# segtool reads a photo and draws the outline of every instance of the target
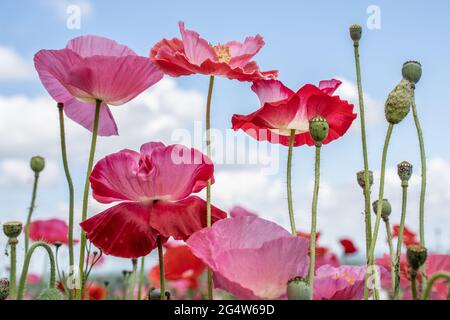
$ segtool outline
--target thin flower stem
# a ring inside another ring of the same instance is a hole
[[[393,296],[395,289],[395,252],[393,246],[393,242],[391,228],[390,224],[389,219],[386,219],[385,222],[386,231],[388,244],[389,248],[390,261],[391,279],[391,295]]]
[[[414,273],[410,275],[411,286],[412,298],[413,300],[417,300],[418,297],[417,292],[417,285],[416,283],[417,271],[414,271]]]
[[[93,165],[95,153],[98,132],[100,113],[101,101],[97,99],[96,104],[94,122],[93,126],[91,143],[88,164],[85,181],[83,200],[81,222],[85,221],[87,217],[87,213],[89,196],[90,182],[89,180]],[[84,273],[83,269],[85,260],[86,235],[83,230],[81,233],[80,248],[79,271],[79,276],[81,288],[77,290],[77,299],[82,300],[82,293],[85,281],[84,277]]]
[[[288,208],[290,221],[291,231],[294,236],[296,235],[297,229],[296,229],[294,213],[293,206],[292,194],[291,185],[291,178],[292,162],[292,158],[293,148],[295,136],[295,130],[290,130],[290,136],[288,153],[287,164],[287,190]]]
[[[14,300],[16,297],[16,289],[17,257],[16,251],[17,249],[17,244],[18,242],[16,238],[10,238],[9,242],[10,248],[10,271],[9,298],[10,300]]]
[[[364,171],[364,181],[365,183],[364,187],[365,209],[365,222],[366,244],[366,259],[368,264],[369,258],[370,244],[372,239],[371,212],[370,186],[369,175],[369,167],[366,138],[365,119],[364,102],[362,85],[360,65],[359,52],[359,41],[354,41],[354,51],[357,82],[359,101],[359,109],[361,132],[362,147],[363,151]]]
[[[70,269],[69,278],[73,278],[74,254],[74,243],[73,239],[74,219],[74,190],[73,183],[69,169],[68,163],[65,134],[64,115],[63,110],[64,106],[62,103],[58,103],[58,107],[60,128],[60,133],[61,151],[63,163],[63,166],[68,186],[69,192],[69,218],[68,225],[69,223],[68,236],[69,262]],[[72,292],[73,291],[69,290],[69,299],[72,299]]]
[[[383,149],[381,165],[380,180],[378,202],[380,204],[382,204],[384,193],[385,174],[387,153],[391,136],[393,129],[393,124],[389,124],[387,131]],[[369,267],[368,271],[372,274],[374,265],[374,255],[376,243],[378,235],[381,216],[382,205],[378,205],[376,219],[372,239],[370,248],[369,253]],[[374,287],[373,290],[375,299],[379,298],[378,297],[378,288]],[[364,295],[366,300],[368,295],[368,283],[366,283]]]
[[[210,76],[208,91],[206,110],[206,117],[205,121],[206,125],[206,141],[207,155],[210,160],[211,158],[211,132],[210,134],[211,126],[211,105],[212,95],[214,84],[214,75]],[[211,227],[212,223],[211,214],[211,180],[208,180],[207,183],[206,194],[207,202],[206,211],[206,215],[207,227]],[[212,276],[211,269],[208,268],[207,272],[208,294],[208,299],[213,301],[213,291]]]
[[[395,284],[393,296],[393,299],[396,300],[399,298],[400,286],[400,266],[401,252],[403,240],[404,227],[405,223],[407,203],[407,191],[408,185],[406,181],[406,184],[402,182],[402,207],[399,231],[398,236],[395,263]]]
[[[165,300],[165,280],[164,261],[163,248],[162,241],[162,237],[158,236],[157,240],[158,248],[159,265],[160,273],[160,298],[161,300]]]
[[[422,131],[417,111],[415,100],[415,96],[413,96],[412,103],[412,111],[415,124],[417,131],[418,138],[419,142],[421,162],[421,191],[420,195],[419,216],[419,225],[420,245],[425,248],[425,214],[424,210],[426,189],[426,155]],[[426,275],[426,269],[424,264],[421,268],[423,274]],[[425,278],[424,276],[423,279],[422,284],[424,284]]]
[[[28,214],[25,227],[25,254],[28,250],[29,246],[29,229],[34,208],[35,208],[35,203],[37,191],[39,176],[39,172],[35,172],[34,177],[34,181],[33,185],[32,196]]]
[[[30,261],[33,254],[36,248],[40,247],[44,248],[47,252],[50,262],[50,271],[49,288],[55,288],[56,282],[56,272],[55,261],[53,253],[51,247],[47,243],[41,242],[35,242],[29,249],[25,257],[23,267],[19,284],[17,296],[17,300],[22,300],[24,296],[26,283]]]
[[[433,274],[427,282],[425,289],[423,292],[422,296],[422,300],[428,300],[433,286],[436,281],[440,279],[444,279],[448,281],[445,281],[450,284],[450,273],[444,272],[439,272],[434,274]],[[450,293],[450,288],[449,291]]]
[[[132,272],[128,294],[128,300],[133,300],[134,298],[134,291],[136,286],[137,268],[137,259],[132,259]]]
[[[136,299],[140,300],[142,295],[142,290],[144,278],[145,266],[145,256],[144,256],[142,257],[141,258],[140,271],[139,275],[138,288],[138,298]]]
[[[316,245],[316,239],[317,217],[317,211],[319,190],[320,172],[320,159],[321,145],[316,145],[315,154],[315,178],[313,195],[312,210],[311,222],[310,239],[310,256],[309,279],[309,284],[311,292],[311,299],[313,298],[314,290],[314,279],[315,267]]]

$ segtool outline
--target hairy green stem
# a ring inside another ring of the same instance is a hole
[[[17,296],[17,300],[22,300],[24,296],[26,283],[30,261],[33,254],[36,248],[40,247],[44,248],[47,252],[50,262],[50,271],[49,288],[55,288],[56,282],[56,272],[55,261],[53,253],[51,247],[47,243],[43,242],[35,242],[29,249],[25,257],[24,263],[19,284]]]
[[[101,103],[103,102],[97,99],[96,104],[94,122],[93,126],[91,143],[88,164],[85,181],[84,192],[83,196],[82,213],[81,222],[85,221],[87,217],[87,213],[89,196],[90,182],[89,180],[93,165],[95,154],[99,123]],[[82,300],[82,293],[85,281],[84,276],[85,251],[86,241],[86,235],[84,231],[81,231],[80,251],[79,268],[79,281],[81,288],[77,290],[77,299]]]
[[[411,287],[412,297],[413,300],[417,300],[418,296],[417,291],[417,286],[416,281],[417,275],[417,271],[413,271],[410,276]]]
[[[165,300],[165,280],[164,261],[163,246],[162,242],[162,238],[163,237],[159,236],[157,237],[158,251],[159,262],[160,276],[160,300]]]
[[[32,216],[35,206],[36,197],[38,185],[39,176],[39,172],[35,172],[34,177],[34,181],[33,185],[32,196],[30,205],[26,222],[25,229],[25,254],[28,250],[29,246],[29,230]]]
[[[422,300],[428,300],[434,284],[437,280],[441,279],[445,279],[449,285],[449,293],[450,291],[450,273],[444,272],[439,272],[434,274],[433,274],[427,282],[425,289],[423,292],[422,296]]]
[[[311,291],[311,300],[314,293],[314,281],[315,267],[316,245],[316,239],[317,217],[317,211],[319,190],[320,174],[320,159],[321,145],[316,143],[315,154],[315,175],[313,195],[312,208],[311,222],[310,239],[310,255],[309,278],[309,284]]]
[[[140,271],[139,275],[138,288],[138,300],[141,300],[143,284],[144,280],[145,264],[145,256],[144,256],[142,257],[141,258]]]
[[[289,215],[291,230],[292,234],[295,236],[297,232],[295,221],[293,206],[292,192],[291,185],[292,158],[293,148],[295,137],[295,130],[290,130],[290,136],[288,152],[287,165],[287,191],[288,207]]]
[[[389,144],[393,129],[393,124],[389,124],[387,131],[383,149],[381,164],[380,180],[378,202],[379,204],[383,203],[384,190],[385,176],[386,163],[387,155]],[[381,211],[383,206],[378,204],[376,218],[371,244],[369,252],[369,265],[368,271],[373,272],[375,256],[374,258],[375,248],[378,235],[380,222],[381,218]],[[378,297],[378,288],[374,287],[373,290],[375,299],[379,298]],[[368,293],[368,283],[366,283],[364,295],[366,300]]]
[[[396,300],[399,298],[400,286],[400,266],[401,252],[403,240],[404,227],[405,223],[406,216],[407,200],[407,194],[408,182],[402,182],[402,203],[401,216],[398,236],[396,253],[395,262],[395,284],[394,288],[393,299]]]
[[[210,133],[211,127],[211,105],[212,95],[214,84],[214,75],[210,76],[208,91],[206,110],[206,117],[205,121],[206,125],[206,141],[207,155],[210,160],[211,158],[211,131]],[[212,223],[211,214],[211,180],[208,180],[207,183],[206,194],[207,202],[206,211],[206,215],[207,227],[211,227]],[[212,275],[211,270],[209,267],[207,271],[208,295],[208,299],[213,301],[213,292]]]
[[[17,262],[17,246],[18,240],[15,238],[10,238],[8,242],[10,246],[10,277],[9,282],[10,280],[9,289],[9,299],[13,301],[16,297],[16,284]]]
[[[395,289],[395,252],[393,246],[393,241],[390,223],[388,219],[384,219],[385,223],[387,238],[389,249],[390,263],[391,283],[391,295],[393,296]]]
[[[129,289],[128,294],[128,300],[133,300],[134,298],[134,291],[136,286],[137,270],[137,259],[135,258],[136,259],[132,259],[132,273],[130,281]]]

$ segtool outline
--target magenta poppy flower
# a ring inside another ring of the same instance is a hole
[[[236,218],[246,216],[257,217],[257,214],[246,209],[242,207],[238,206],[234,206],[230,211],[230,217],[232,218]]]
[[[263,38],[259,35],[252,37],[247,37],[243,43],[233,41],[220,45],[213,46],[196,32],[185,29],[184,23],[180,21],[179,26],[182,39],[174,38],[170,40],[164,39],[157,43],[152,49],[150,55],[150,59],[156,63],[163,72],[171,76],[176,77],[194,74],[200,74],[224,76],[230,79],[236,79],[240,81],[253,81],[266,78],[276,78],[279,71],[273,71],[261,72],[256,62],[251,60],[265,44]]]
[[[210,228],[201,230],[193,234],[186,242],[194,254],[200,258],[213,272],[213,278],[215,287],[223,289],[242,299],[276,299],[285,296],[289,279],[297,277],[306,277],[308,272],[309,260],[308,254],[309,240],[299,237],[293,237],[288,231],[274,223],[257,217],[243,216],[219,221]]]
[[[345,238],[341,239],[339,241],[342,246],[344,250],[344,254],[347,255],[349,255],[357,252],[358,250],[354,244],[352,240]]]
[[[97,99],[102,102],[100,116],[98,134],[103,136],[118,135],[117,127],[108,105],[121,105],[129,101],[161,79],[163,75],[153,63],[146,58],[139,56],[133,51],[127,47],[109,39],[97,36],[81,36],[71,40],[63,50],[42,50],[37,53],[34,58],[35,67],[44,86],[53,99],[60,103],[64,103],[64,110],[67,116],[92,132],[95,112],[95,106]]]
[[[150,142],[141,146],[140,153],[130,150],[123,150],[105,157],[96,164],[90,177],[94,198],[101,203],[121,202],[81,223],[81,227],[86,233],[89,240],[97,247],[102,249],[104,253],[115,256],[127,258],[135,258],[146,255],[157,246],[156,239],[159,234],[165,239],[172,237],[177,240],[185,240],[193,233],[206,226],[206,201],[190,194],[201,191],[207,184],[208,179],[213,182],[214,166],[208,158],[199,151],[179,145],[166,146],[162,143]],[[212,219],[215,221],[226,217],[226,213],[212,206]]]
[[[68,245],[68,226],[65,221],[58,219],[50,219],[48,220],[36,220],[30,223],[29,230],[29,236],[32,241],[43,241],[50,244],[58,244],[56,243],[64,244]],[[76,243],[79,241],[75,240],[73,241]]]
[[[259,97],[261,104],[260,109],[248,115],[232,115],[232,126],[235,131],[241,129],[254,138],[260,141],[267,141],[289,146],[290,134],[291,130],[295,130],[294,146],[300,146],[306,144],[310,146],[315,144],[309,133],[309,122],[314,118],[320,116],[328,121],[329,131],[327,138],[322,143],[326,144],[337,139],[346,133],[356,116],[353,112],[353,105],[332,94],[340,86],[341,81],[333,79],[320,82],[318,87],[307,84],[295,92],[285,86],[279,80],[261,80],[253,82],[252,89]]]

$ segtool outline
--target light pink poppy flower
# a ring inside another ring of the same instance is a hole
[[[246,209],[242,207],[238,206],[234,206],[230,211],[230,217],[232,218],[236,218],[246,216],[257,217],[257,214]]]
[[[118,135],[118,130],[108,105],[121,105],[129,101],[161,79],[163,75],[153,63],[147,58],[139,56],[133,51],[127,47],[109,39],[97,36],[81,36],[69,41],[65,49],[57,50],[42,50],[37,53],[34,58],[35,67],[44,86],[53,99],[60,103],[64,103],[64,110],[67,116],[92,132],[93,126],[96,100],[102,101],[99,124],[98,134],[103,136]]]
[[[277,299],[285,296],[289,279],[297,277],[306,277],[308,271],[309,261],[308,253],[309,244],[308,240],[300,237],[293,237],[288,231],[274,223],[257,217],[245,216],[218,221],[209,229],[204,229],[195,233],[187,240],[187,244],[195,255],[211,268],[215,287],[223,289],[242,299]]]

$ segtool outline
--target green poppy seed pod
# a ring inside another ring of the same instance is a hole
[[[406,161],[402,161],[404,162],[399,163],[397,167],[398,169],[397,171],[398,175],[402,182],[402,185],[408,186],[408,182],[412,175],[413,169],[413,165],[410,163]]]
[[[9,294],[9,280],[6,278],[0,278],[0,301],[2,300],[6,300]]]
[[[289,280],[287,288],[287,295],[289,300],[311,300],[311,290],[309,285],[307,281],[304,279],[300,277],[296,277],[296,278]]]
[[[387,199],[383,199],[382,204],[381,212],[381,216],[383,219],[385,221],[389,219],[389,215],[391,214],[392,209],[391,205]],[[375,200],[372,205],[374,210],[375,214],[377,214],[378,208],[378,200]]]
[[[312,138],[315,142],[317,147],[318,146],[322,146],[321,145],[324,139],[325,140],[328,135],[329,129],[329,125],[327,121],[327,120],[320,116],[318,116],[310,120],[309,127],[310,134]]]
[[[365,171],[363,170],[358,172],[357,173],[357,181],[361,188],[365,189]],[[373,172],[369,170],[368,172],[369,178],[369,186],[370,188],[373,184]]]
[[[54,288],[47,288],[43,290],[42,290],[38,297],[37,296],[37,300],[64,300],[64,296],[62,294],[58,289]]]
[[[357,24],[352,24],[349,29],[350,33],[350,36],[352,40],[356,42],[360,40],[362,35],[362,26]]]
[[[22,223],[18,221],[11,221],[3,224],[3,230],[5,235],[9,238],[16,238],[21,234],[22,228]]]
[[[408,61],[403,64],[402,73],[403,78],[415,84],[420,80],[422,73],[422,67],[420,63],[416,61]]]
[[[42,171],[45,167],[45,160],[43,157],[39,156],[35,156],[31,158],[30,162],[30,166],[32,170],[36,173],[38,173]]]
[[[154,288],[150,289],[150,291],[148,295],[148,300],[160,300],[161,296],[160,297],[161,292],[159,288]]]
[[[427,249],[424,247],[418,244],[414,244],[407,247],[407,260],[410,267],[414,270],[418,270],[425,262],[427,258]]]
[[[408,80],[402,79],[398,85],[389,93],[387,100],[385,104],[385,116],[388,122],[392,124],[396,124],[402,121],[408,114],[410,110],[413,99],[413,83]]]

